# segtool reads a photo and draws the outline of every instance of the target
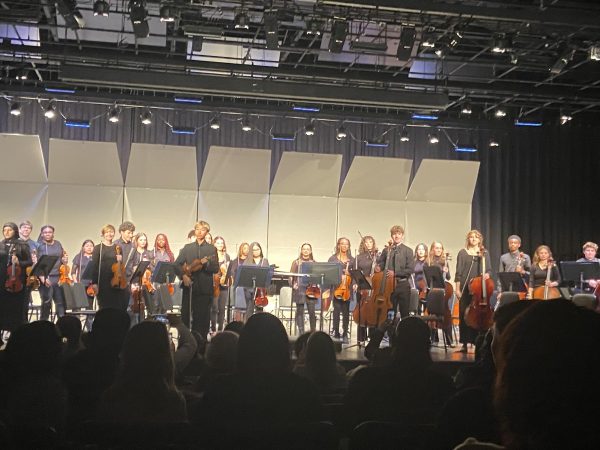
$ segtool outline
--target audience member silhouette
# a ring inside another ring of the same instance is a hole
[[[98,410],[98,420],[121,423],[150,423],[183,422],[187,420],[185,400],[175,386],[174,379],[175,373],[173,355],[166,326],[162,322],[152,321],[145,321],[134,326],[126,336],[121,353],[121,363],[115,382],[103,393]]]
[[[313,381],[321,393],[331,393],[346,387],[346,373],[343,367],[337,363],[335,348],[333,341],[329,335],[320,331],[316,331],[310,336],[307,342],[305,353],[305,362],[304,366],[299,366],[295,368],[294,373],[305,377]]]
[[[224,331],[231,331],[236,333],[239,335],[243,329],[245,324],[241,321],[231,321],[225,326]]]
[[[206,366],[195,387],[196,392],[203,392],[212,381],[224,375],[233,374],[236,368],[238,341],[239,337],[236,333],[229,331],[222,331],[213,336],[207,347],[205,359]]]
[[[64,339],[62,353],[63,360],[68,359],[82,349],[81,337],[82,331],[81,321],[78,317],[70,315],[66,315],[58,318],[56,325],[59,331],[60,335]]]

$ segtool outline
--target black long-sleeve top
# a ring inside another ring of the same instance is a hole
[[[466,293],[466,288],[465,288],[472,279],[482,274],[482,260],[480,256],[469,255],[466,249],[461,249],[457,256],[457,261],[455,277],[455,282],[460,282],[462,291]],[[492,271],[491,262],[488,251],[485,254],[485,265],[486,273],[491,275]]]
[[[201,259],[205,257],[209,257],[208,261],[198,270],[192,273],[193,290],[200,294],[213,294],[213,279],[212,275],[219,271],[219,265],[217,251],[216,247],[204,241],[200,244],[196,241],[185,245],[181,250],[175,261],[175,268],[178,276],[181,280],[183,276],[182,264],[186,263],[190,266],[195,259]]]
[[[12,265],[11,260],[11,246],[14,246],[16,255],[19,261],[19,265],[21,269],[21,275],[20,279],[24,285],[26,277],[26,268],[32,265],[31,253],[29,247],[26,242],[20,239],[12,239],[10,240],[2,240],[0,243],[0,290],[5,290],[5,283],[8,276],[7,271],[8,267]]]
[[[529,279],[529,288],[535,288],[540,287],[545,285],[548,269],[542,269],[537,262],[536,264],[532,266]],[[551,269],[550,276],[550,281],[555,282],[553,281],[560,282],[560,275],[557,267],[554,264]]]
[[[414,271],[414,257],[412,249],[403,244],[391,248],[390,261],[389,269],[394,271],[396,279],[403,280],[409,278]],[[390,247],[386,247],[382,252],[378,260],[378,265],[382,271],[384,270],[388,251],[390,251]]]
[[[356,259],[355,264],[358,268],[358,269],[362,271],[363,275],[368,277],[372,275],[373,269],[373,260],[375,263],[375,268],[377,265],[378,253],[374,252],[363,252],[358,255]]]

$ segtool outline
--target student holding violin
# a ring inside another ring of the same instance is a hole
[[[525,284],[529,282],[531,267],[531,259],[528,255],[520,251],[521,243],[521,238],[517,235],[512,235],[508,237],[507,241],[509,252],[500,256],[499,272],[516,272],[520,274]],[[501,299],[502,287],[500,283],[498,283],[498,299]]]
[[[491,269],[491,264],[488,251],[485,252],[485,261],[482,260],[481,254],[484,249],[483,244],[483,235],[477,230],[470,230],[466,237],[465,248],[461,249],[457,256],[457,260],[455,278],[455,294],[459,302],[459,327],[460,341],[463,347],[457,352],[468,353],[468,344],[474,344],[478,331],[467,325],[465,318],[465,311],[470,305],[473,297],[469,287],[472,280],[481,275],[484,263],[486,271],[483,275],[483,281],[490,279]]]
[[[99,309],[108,308],[114,308],[126,311],[129,303],[130,292],[127,286],[127,281],[125,275],[125,266],[121,247],[116,244],[113,240],[115,235],[115,229],[113,225],[108,224],[101,228],[101,235],[102,239],[100,243],[94,247],[91,264],[93,264],[92,279],[92,287],[97,296]],[[113,279],[117,279],[118,283],[113,283]]]
[[[32,265],[30,249],[27,243],[19,238],[19,230],[16,224],[11,221],[3,225],[3,239],[0,243],[0,338],[3,331],[13,331],[27,321],[27,313],[29,301],[29,289],[25,286],[26,280],[26,269]]]
[[[348,343],[348,334],[350,299],[353,291],[357,289],[357,285],[352,285],[352,281],[349,269],[355,265],[354,258],[351,253],[350,242],[348,238],[340,237],[337,241],[334,254],[327,261],[331,263],[336,263],[340,265],[342,270],[342,278],[341,283],[333,292],[333,323],[334,337],[338,339],[342,339],[343,343]],[[339,327],[340,319],[340,314],[342,317],[342,334],[340,335]]]
[[[213,297],[211,309],[211,332],[223,331],[225,317],[225,313],[229,296],[229,289],[227,279],[227,272],[231,259],[227,252],[225,240],[222,236],[216,236],[213,244],[217,250],[219,267],[219,271],[215,276],[215,282],[218,283],[218,295]]]
[[[120,246],[123,257],[123,262],[126,268],[126,273],[127,279],[130,279],[132,272],[130,271],[132,267],[129,263],[129,260],[133,255],[135,248],[133,241],[133,239],[136,227],[133,223],[129,221],[124,221],[119,227],[120,237],[114,241],[114,244]]]
[[[390,255],[390,266],[388,274],[395,277],[395,288],[391,298],[394,307],[394,311],[399,312],[402,318],[408,317],[409,313],[411,289],[409,280],[414,271],[414,258],[412,249],[403,244],[404,234],[404,228],[399,225],[394,225],[390,230],[391,239],[388,245],[382,252],[378,260],[378,264],[376,271],[384,270],[388,252],[392,252]]]
[[[250,287],[245,289],[246,305],[246,321],[255,312],[255,308],[260,312],[265,305],[267,301],[265,288],[257,288],[253,291]],[[254,242],[249,245],[250,251],[249,255],[244,262],[244,266],[250,266],[269,267],[268,259],[264,257],[262,248],[258,242]]]
[[[530,275],[528,297],[529,299],[546,300],[562,297],[557,288],[560,283],[560,277],[558,269],[552,258],[552,253],[549,247],[545,245],[540,245],[535,251]]]
[[[218,257],[216,248],[205,241],[205,236],[210,230],[210,225],[204,221],[198,221],[194,228],[196,240],[185,245],[181,250],[175,262],[175,266],[177,274],[183,283],[182,308],[182,320],[187,327],[200,333],[205,338],[209,333],[210,309],[213,292],[213,275],[219,271]]]
[[[310,332],[316,331],[316,309],[317,295],[307,295],[307,291],[308,285],[302,277],[290,277],[290,284],[292,287],[292,299],[296,304],[296,323],[298,335],[303,334],[305,329],[304,324],[304,309],[306,304],[309,315]],[[305,243],[301,245],[299,257],[293,261],[290,269],[290,273],[299,273],[303,263],[307,263],[314,262],[312,247],[310,243]],[[316,287],[312,284],[311,289]],[[310,289],[308,292],[310,294]]]
[[[44,225],[41,229],[40,237],[38,240],[38,248],[37,252],[38,258],[44,255],[58,256],[58,260],[50,272],[48,277],[40,277],[41,284],[39,290],[41,301],[41,320],[49,320],[53,300],[57,316],[62,317],[65,313],[65,303],[63,290],[59,284],[59,272],[61,265],[68,263],[62,244],[54,238],[55,228],[51,225]]]

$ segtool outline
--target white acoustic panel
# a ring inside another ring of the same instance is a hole
[[[332,253],[336,243],[337,197],[322,197],[275,195],[270,195],[269,214],[269,262],[279,265],[282,270],[288,271],[293,259],[298,257],[300,246],[306,242],[312,244],[314,257],[318,261],[326,261]]]
[[[258,241],[263,248],[263,252],[267,252],[267,235],[269,200],[268,194],[219,192],[199,192],[198,219],[207,221],[211,227],[211,233],[214,238],[218,235],[223,236],[226,242],[228,252],[233,258],[237,253],[237,248],[241,242],[247,242]]]
[[[459,250],[465,246],[465,237],[471,226],[471,203],[460,204],[456,203],[426,202],[407,202],[407,232],[409,232],[410,242],[413,249],[418,243],[423,242],[429,247],[433,241],[440,241],[444,244],[446,251],[452,255],[453,262],[450,266],[453,277],[454,275],[456,256]]]
[[[339,197],[397,201],[403,201],[407,193],[412,165],[412,161],[407,159],[360,156],[355,156],[345,179]]]
[[[79,250],[84,239],[92,239],[96,244],[100,242],[101,228],[106,224],[112,224],[116,230],[122,221],[123,201],[123,187],[90,186],[61,184],[49,184],[48,189],[48,209],[47,222],[56,227],[56,237],[63,245],[71,257]]]
[[[136,233],[143,232],[148,236],[149,246],[154,246],[154,239],[159,232],[167,235],[171,248],[175,253],[188,242],[187,237],[188,233],[194,226],[197,216],[197,202],[198,194],[196,190],[175,190],[126,187],[125,191],[124,216],[123,220],[128,220],[134,223],[136,227]]]
[[[2,163],[0,166],[0,180],[5,181],[15,181],[39,183],[43,183],[47,182],[46,171],[40,141],[38,135],[26,135],[0,134],[0,160]]]
[[[200,184],[200,191],[226,192],[238,193],[236,192],[267,194],[269,191],[271,154],[270,150],[250,149],[211,146],[209,152]]]
[[[37,239],[40,227],[46,222],[47,185],[38,183],[20,183],[16,182],[0,181],[0,191],[6,195],[0,195],[0,210],[2,214],[2,223],[11,221],[17,224],[27,219],[33,223],[33,228],[31,236],[32,239]]]
[[[110,142],[76,141],[72,140],[50,139],[48,177],[50,183],[107,186],[122,186],[123,182],[121,168],[116,145],[117,144]]]
[[[197,176],[196,151],[195,147],[132,143],[131,151],[126,178],[125,186],[144,188],[156,188],[186,190],[196,190],[198,185]]]
[[[350,239],[353,251],[355,255],[360,243],[359,231],[363,236],[370,235],[374,237],[377,247],[381,250],[390,238],[390,228],[395,225],[400,225],[406,228],[405,220],[406,208],[406,203],[402,201],[378,200],[370,200],[359,198],[339,198],[338,221],[338,236],[344,236]],[[406,236],[410,235],[410,230],[406,229]]]
[[[338,155],[292,152],[285,152],[282,156],[271,189],[271,194],[338,197],[339,183],[341,170],[342,156]]]
[[[476,161],[436,160],[423,159],[421,163],[408,192],[407,200],[414,201],[422,201],[445,202],[471,203],[477,178],[480,163]]]

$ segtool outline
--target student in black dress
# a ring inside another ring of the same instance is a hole
[[[93,252],[92,257],[93,270],[92,275],[92,285],[97,297],[99,309],[108,308],[113,308],[127,311],[130,293],[128,288],[123,289],[111,286],[111,281],[113,277],[112,265],[118,262],[124,264],[123,254],[117,256],[116,249],[116,245],[113,241],[115,230],[114,226],[107,224],[102,228],[101,233],[102,240],[100,244],[96,245]]]
[[[229,288],[227,282],[227,273],[231,259],[227,252],[225,240],[221,235],[214,238],[214,245],[217,250],[220,274],[219,279],[219,295],[213,298],[211,309],[211,332],[223,331],[226,307],[229,296]]]
[[[290,277],[290,283],[292,287],[292,299],[296,304],[296,318],[297,334],[300,335],[304,333],[304,309],[306,304],[309,315],[310,332],[316,331],[316,312],[315,308],[317,300],[315,297],[310,297],[306,295],[306,290],[308,285],[303,278],[295,277]],[[293,261],[290,269],[290,273],[299,273],[303,263],[307,263],[314,262],[311,243],[304,243],[301,247],[299,257]]]
[[[27,315],[28,303],[30,294],[29,289],[25,287],[26,271],[27,267],[32,265],[30,250],[28,244],[19,238],[19,231],[17,225],[11,221],[3,225],[3,239],[0,243],[0,286],[0,338],[2,335],[2,331],[13,331],[27,321]],[[13,262],[20,267],[21,271],[20,280],[23,285],[23,289],[17,292],[9,292],[6,287],[7,275],[8,277],[7,269]]]
[[[210,230],[210,225],[204,221],[199,221],[194,226],[196,240],[184,246],[175,261],[177,275],[183,280],[182,310],[182,320],[187,327],[200,333],[204,339],[208,335],[210,320],[210,309],[213,290],[213,275],[219,271],[217,252],[215,247],[205,241],[205,236]],[[199,269],[188,274],[183,271],[183,264],[190,266],[198,259]],[[190,318],[192,322],[190,328]]]
[[[455,294],[459,301],[459,327],[460,341],[463,347],[458,351],[465,354],[468,350],[468,344],[474,344],[477,336],[477,331],[466,324],[464,316],[466,308],[470,305],[472,298],[469,288],[469,284],[472,279],[482,274],[482,259],[480,255],[483,248],[483,235],[477,230],[472,230],[467,233],[465,248],[461,249],[457,256],[457,261],[455,277]],[[489,253],[485,251],[485,262],[486,272],[483,278],[488,279],[492,271]]]
[[[408,317],[409,313],[411,289],[409,280],[414,271],[414,258],[412,249],[403,244],[404,236],[404,228],[399,225],[395,225],[390,229],[391,241],[391,246],[386,247],[382,252],[378,260],[378,264],[376,271],[384,270],[387,257],[388,251],[392,252],[390,255],[389,275],[394,276],[396,285],[391,300],[394,306],[394,310],[399,313],[402,318]]]
[[[257,242],[254,242],[249,245],[250,251],[249,255],[244,262],[244,266],[250,266],[269,267],[268,259],[264,255],[261,245]],[[255,311],[255,309],[262,310],[262,308],[255,308],[255,300],[256,296],[260,291],[249,288],[245,288],[246,306],[246,322]]]
[[[51,225],[44,225],[41,229],[40,239],[38,239],[38,249],[37,254],[39,259],[42,255],[58,256],[56,263],[50,272],[48,277],[40,277],[41,284],[39,290],[42,303],[41,306],[41,320],[48,320],[52,306],[51,302],[54,301],[57,316],[62,317],[65,313],[65,302],[62,287],[58,285],[59,277],[59,269],[62,263],[66,263],[65,253],[61,243],[54,239],[55,228]]]
[[[349,270],[354,267],[354,258],[351,253],[351,248],[349,239],[342,237],[337,240],[334,254],[329,258],[328,262],[340,264],[342,271],[342,283],[337,287],[331,290],[331,295],[333,298],[333,323],[334,337],[338,339],[342,339],[344,343],[348,343],[349,310],[352,291],[356,289],[356,285],[352,286],[352,282]],[[339,327],[340,315],[342,316],[342,334],[340,335]]]
[[[545,245],[540,245],[535,251],[530,276],[528,290],[528,298],[533,298],[535,288],[542,287],[546,285],[550,288],[556,288],[560,283],[560,275],[557,267],[552,260],[552,253],[549,247]],[[548,281],[548,270],[550,270],[550,276]]]

